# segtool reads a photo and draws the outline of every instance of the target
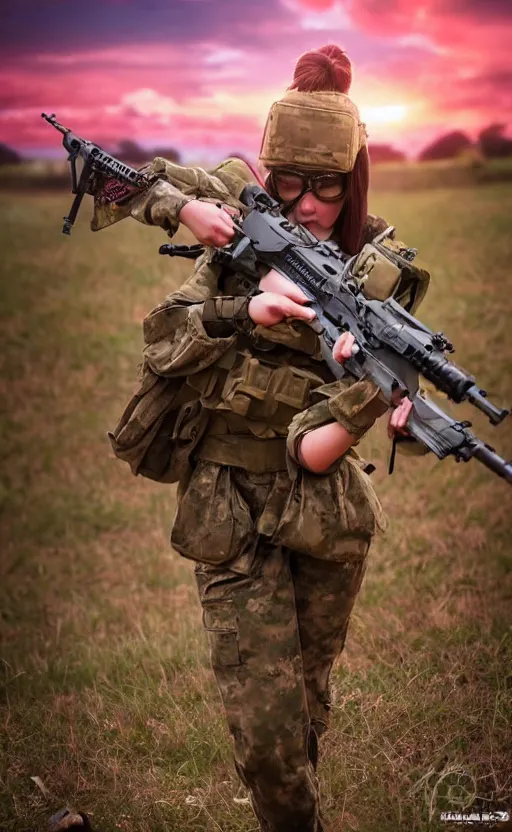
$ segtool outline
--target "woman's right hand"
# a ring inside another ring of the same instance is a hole
[[[264,290],[261,294],[257,295],[250,300],[248,307],[248,313],[253,322],[268,327],[274,326],[285,318],[300,318],[311,322],[315,316],[314,310],[307,306],[302,305],[308,301],[306,295],[298,302],[284,295]]]
[[[228,244],[233,238],[235,229],[232,217],[228,211],[216,204],[195,199],[185,204],[178,214],[179,222],[186,226],[194,235],[199,243],[208,246],[220,247]]]

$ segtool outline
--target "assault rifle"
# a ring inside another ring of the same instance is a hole
[[[264,263],[295,283],[307,296],[323,329],[321,339],[323,356],[336,378],[349,374],[353,378],[369,377],[379,386],[390,405],[397,405],[402,397],[408,396],[414,404],[406,426],[410,435],[442,459],[452,454],[457,461],[469,461],[473,456],[512,485],[512,462],[507,462],[491,447],[469,431],[470,422],[453,419],[430,398],[420,391],[420,374],[456,403],[467,401],[486,414],[493,425],[501,423],[510,412],[493,404],[472,375],[448,360],[444,354],[454,352],[453,344],[440,332],[432,332],[391,297],[383,301],[366,299],[362,291],[363,280],[354,275],[352,270],[357,258],[338,254],[328,243],[320,242],[302,226],[292,226],[281,213],[279,204],[258,186],[246,186],[240,198],[251,210],[238,226],[232,244],[215,251],[212,259],[244,275],[256,289],[260,278],[258,263]],[[332,356],[332,348],[340,333],[348,330],[356,337],[352,357],[341,366]],[[377,245],[395,230],[390,227],[372,242]],[[161,254],[175,254],[172,244],[160,247]],[[408,260],[414,257],[414,250],[408,250]]]
[[[110,181],[111,186],[118,187],[117,197],[125,196],[122,185],[142,190],[149,187],[150,183],[147,177],[104,151],[97,145],[81,138],[55,120],[55,114],[49,115],[42,113],[42,118],[63,134],[63,146],[69,152],[68,159],[71,169],[72,193],[76,195],[69,213],[64,219],[62,232],[69,235],[78,213],[84,194],[94,195],[98,187],[98,174],[107,177]],[[76,163],[79,156],[83,161],[83,166],[79,179],[77,175]],[[116,194],[112,193],[112,201],[115,201]]]
[[[382,301],[366,299],[362,291],[362,279],[351,271],[358,257],[347,258],[339,254],[327,243],[320,242],[302,226],[292,226],[281,213],[279,204],[258,186],[246,186],[240,199],[251,210],[237,228],[232,244],[214,251],[213,260],[244,274],[257,288],[260,277],[257,264],[264,263],[294,282],[307,295],[323,329],[321,338],[323,357],[336,378],[341,378],[347,373],[356,378],[369,377],[379,386],[390,405],[397,405],[402,397],[407,396],[413,401],[413,407],[407,423],[409,434],[442,459],[451,454],[458,461],[469,461],[473,456],[512,485],[512,462],[507,462],[490,446],[470,432],[471,422],[454,420],[427,396],[420,392],[419,379],[420,374],[456,403],[467,401],[486,414],[494,426],[500,424],[510,411],[493,405],[471,375],[447,359],[444,354],[455,350],[443,333],[433,333],[392,298]],[[76,195],[69,213],[64,219],[63,233],[70,234],[84,195],[94,195],[98,188],[98,176],[105,178],[110,188],[109,201],[118,201],[136,190],[145,190],[151,183],[147,177],[104,151],[97,145],[81,138],[55,120],[55,116],[42,113],[42,117],[64,136],[63,141],[71,167],[72,192]],[[332,348],[340,333],[349,330],[356,338],[352,358],[341,365],[332,357]],[[169,244],[160,247],[161,254],[196,257],[202,252],[202,246],[186,247]],[[84,161],[79,179],[75,165],[79,157]],[[380,237],[381,241],[394,230],[390,227]],[[412,259],[415,250],[409,250],[408,258]]]

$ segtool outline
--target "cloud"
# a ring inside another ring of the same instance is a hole
[[[352,29],[350,14],[345,4],[339,0],[293,0],[281,0],[282,6],[289,10],[298,18],[300,27],[304,30],[314,30],[330,32]]]
[[[96,49],[119,45],[127,48],[129,57],[131,45],[138,42],[154,42],[167,43],[170,50],[172,45],[193,44],[200,48],[202,43],[220,37],[224,44],[234,48],[251,40],[255,45],[266,46],[259,38],[259,20],[272,20],[276,36],[281,27],[293,22],[293,16],[286,8],[273,0],[258,0],[257,7],[229,0],[196,0],[146,0],[142,2],[115,2],[111,0],[88,0],[86,7],[77,3],[60,0],[17,0],[3,16],[0,34],[0,45],[10,56],[35,50],[51,54],[64,46],[71,53],[90,49],[92,43]]]
[[[208,146],[257,152],[261,130],[270,105],[290,83],[297,58],[303,52],[333,41],[346,49],[354,65],[353,97],[366,115],[371,139],[406,144],[431,131],[458,127],[475,131],[484,120],[512,120],[510,43],[512,14],[511,0],[387,0],[281,0],[259,0],[258,5],[227,0],[145,0],[88,0],[87,9],[63,0],[17,0],[4,16],[0,39],[8,59],[0,73],[0,139],[21,148],[55,146],[56,138],[40,118],[40,111],[49,109],[78,132],[105,144],[130,135],[139,142],[171,143],[183,151],[201,140]],[[393,123],[392,113],[402,113],[402,121]]]
[[[137,117],[157,117],[164,124],[169,124],[171,116],[176,115],[180,108],[172,98],[160,94],[153,89],[145,88],[125,94],[122,98],[120,104],[106,108],[107,112],[115,114],[123,112],[127,114],[129,113]]]
[[[339,4],[334,2],[331,0],[294,0],[293,5],[297,8],[302,8],[308,11],[313,11],[317,12],[330,11],[332,7]]]
[[[244,54],[240,49],[213,49],[204,59],[204,63],[212,66],[229,64],[243,60]]]

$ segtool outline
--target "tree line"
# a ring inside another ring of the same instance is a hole
[[[512,156],[512,139],[504,135],[507,125],[503,123],[493,123],[481,130],[475,143],[465,132],[458,130],[452,131],[440,136],[424,148],[417,157],[418,162],[453,159],[466,156],[474,161]],[[161,147],[146,149],[131,139],[124,139],[119,142],[117,149],[110,152],[126,164],[139,166],[159,155],[171,161],[180,164],[182,154],[174,147]],[[369,151],[372,164],[407,161],[406,155],[389,144],[369,144]],[[14,165],[25,161],[17,151],[5,144],[0,143],[0,165]],[[244,156],[237,152],[231,155]]]
[[[494,123],[480,130],[475,143],[464,131],[457,130],[441,135],[424,148],[417,157],[417,161],[422,162],[453,159],[463,156],[476,160],[480,158],[488,159],[512,156],[512,139],[504,135],[507,125],[503,123]],[[389,145],[383,144],[369,145],[370,158],[373,164],[385,162],[406,161],[406,155]]]

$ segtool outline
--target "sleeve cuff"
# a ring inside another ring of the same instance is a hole
[[[380,395],[380,388],[368,379],[363,379],[346,388],[328,400],[329,410],[333,418],[337,421],[351,434],[359,440],[373,425],[378,417],[384,414],[389,407]]]

